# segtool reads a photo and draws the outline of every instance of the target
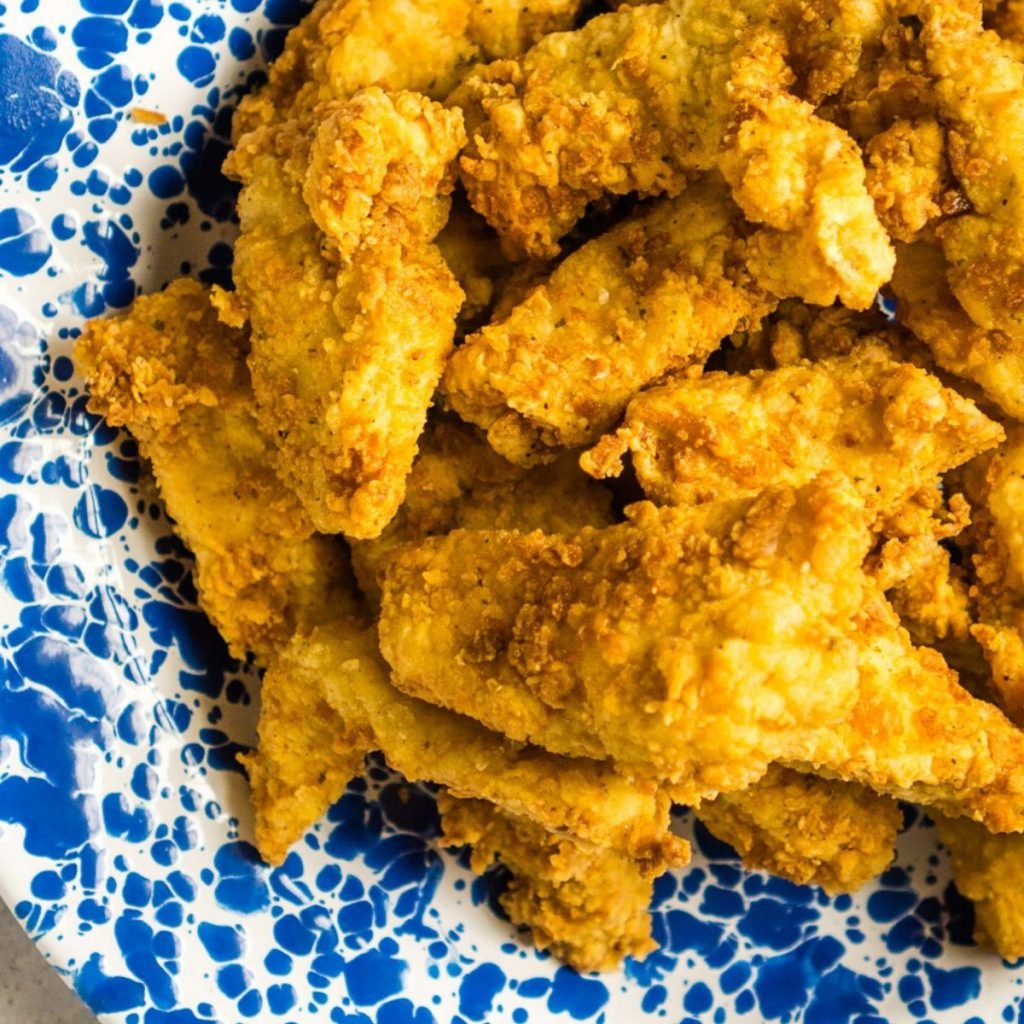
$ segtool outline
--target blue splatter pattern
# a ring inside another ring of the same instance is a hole
[[[188,556],[171,532],[140,469],[134,442],[90,416],[69,353],[83,318],[115,310],[181,272],[220,282],[229,274],[234,190],[217,172],[227,148],[231,105],[306,7],[290,0],[75,0],[57,7],[32,0],[0,2],[0,620],[0,891],[54,964],[103,1019],[131,1024],[321,1020],[335,1024],[431,1024],[658,1021],[715,1024],[744,1020],[838,1024],[1019,1022],[1024,1016],[1019,973],[971,946],[972,908],[952,889],[929,824],[911,813],[896,865],[863,894],[836,898],[740,869],[735,853],[681,815],[678,827],[695,837],[694,864],[658,880],[652,910],[659,951],[611,976],[583,977],[528,947],[495,911],[496,882],[473,878],[465,856],[438,853],[435,802],[374,763],[278,869],[263,866],[251,845],[246,788],[235,755],[253,741],[258,679],[232,660],[196,606]]]

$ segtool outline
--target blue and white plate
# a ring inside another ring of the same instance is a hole
[[[652,914],[660,951],[614,975],[582,977],[533,950],[496,911],[493,885],[472,878],[463,860],[435,850],[436,820],[430,794],[400,800],[396,781],[380,768],[353,786],[280,868],[268,871],[252,848],[245,782],[234,755],[253,740],[258,679],[231,660],[196,606],[188,556],[173,536],[140,469],[134,443],[91,417],[69,354],[83,319],[115,311],[182,272],[218,282],[229,273],[233,191],[219,175],[233,101],[306,8],[292,0],[65,0],[0,2],[0,892],[57,970],[104,1020],[137,1024],[260,1021],[408,1024],[471,1022],[805,1021],[809,1024],[861,1024],[918,1019],[959,1024],[1022,1020],[1021,975],[971,944],[971,908],[952,890],[930,826],[914,822],[901,842],[898,865],[857,898],[835,898],[742,870],[733,852],[697,829],[694,865],[658,881]]]

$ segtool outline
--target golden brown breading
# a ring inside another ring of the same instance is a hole
[[[981,645],[988,663],[990,691],[1014,722],[1024,722],[1024,532],[1021,521],[1024,480],[1024,430],[1016,426],[1009,428],[1006,443],[995,452],[979,457],[960,474],[972,506],[972,521],[967,536],[974,576],[971,590],[978,621],[970,630]],[[975,939],[994,948],[1005,960],[1017,960],[1024,955],[1024,905],[1021,901],[1021,873],[1024,869],[1024,835],[993,835],[972,821],[936,819],[942,841],[950,848],[955,885],[975,904]]]
[[[543,530],[547,533],[574,533],[586,526],[609,525],[612,521],[610,492],[581,472],[572,453],[546,465],[529,470],[511,464],[493,451],[475,428],[451,418],[438,418],[425,432],[408,481],[405,500],[398,513],[378,539],[352,542],[352,560],[361,589],[374,606],[379,606],[381,584],[388,556],[401,544],[461,528]]]
[[[271,715],[261,722],[261,747],[253,762],[263,766],[254,789],[259,850],[275,860],[339,795],[365,752],[380,750],[390,765],[411,780],[445,784],[455,795],[486,799],[551,831],[569,833],[596,845],[623,851],[649,876],[688,861],[688,844],[668,832],[670,800],[654,783],[630,781],[603,762],[562,757],[520,744],[467,718],[397,693],[388,681],[389,671],[378,651],[375,628],[355,619],[340,619],[294,637],[268,672],[265,684],[273,698]],[[313,703],[312,714],[292,717],[304,701]]]
[[[627,449],[646,496],[663,504],[687,505],[714,500],[752,497],[768,486],[801,487],[823,472],[844,474],[858,489],[869,512],[892,513],[916,491],[933,484],[937,475],[1000,443],[1004,430],[926,371],[894,360],[874,346],[856,348],[851,355],[740,376],[713,372],[696,379],[677,378],[641,394],[630,403],[623,426],[580,459],[585,470],[600,478],[618,474]]]
[[[511,872],[511,881],[499,900],[513,923],[528,926],[538,949],[547,949],[580,971],[613,970],[626,955],[641,958],[654,949],[648,910],[654,887],[621,852],[586,845],[568,836],[554,835],[528,821],[506,814],[484,801],[458,799],[443,791],[438,798],[445,845],[472,845],[471,866],[479,874],[498,862]]]
[[[781,29],[787,41],[788,60],[796,76],[793,92],[817,106],[844,87],[857,73],[861,64],[871,61],[879,46],[880,38],[888,26],[892,7],[889,0],[776,0],[766,3],[761,0],[741,0],[736,5],[749,15],[766,19]],[[649,0],[625,0],[628,5],[636,6]],[[623,4],[609,3],[611,9]]]
[[[981,645],[991,671],[991,685],[1001,704],[1013,719],[1024,722],[1024,517],[1024,428],[1014,426],[1009,429],[1007,441],[999,450],[972,463],[963,474],[963,481],[973,510],[968,539],[973,575],[971,594],[976,606],[977,622],[970,631]]]
[[[268,84],[242,99],[233,121],[233,135],[236,141],[247,131],[295,118],[309,122],[318,103],[347,97],[365,86],[421,92],[437,100],[445,97],[474,62],[520,53],[547,32],[570,28],[581,3],[577,0],[431,0],[321,0],[288,36],[282,53],[270,68]]]
[[[508,740],[502,733],[489,731],[473,720],[401,694],[389,682],[386,662],[374,651],[375,669],[367,670],[373,630],[357,638],[344,625],[320,627],[292,649],[291,686],[304,677],[307,685],[319,676],[326,701],[346,723],[346,732],[365,733],[391,766],[411,780],[434,782],[446,786],[454,795],[485,799],[550,831],[565,832],[599,846],[616,849],[632,858],[649,877],[689,861],[689,844],[668,832],[670,800],[654,783],[626,779],[607,762],[568,758]]]
[[[891,236],[904,242],[912,242],[928,224],[943,215],[945,198],[953,187],[953,181],[946,153],[946,131],[935,118],[925,118],[917,121],[901,118],[870,139],[865,148],[867,163],[867,186],[882,224]]]
[[[402,691],[454,708],[515,738],[569,754],[612,757],[622,770],[672,783],[675,798],[687,802],[750,785],[776,760],[985,821],[994,831],[1024,828],[1024,738],[997,710],[966,693],[936,652],[913,647],[881,592],[860,567],[870,541],[860,495],[842,479],[797,492],[766,492],[753,502],[717,503],[687,509],[632,505],[628,523],[567,538],[466,530],[403,548],[388,564],[380,629],[382,650]]]
[[[289,644],[279,649],[262,683],[257,749],[239,758],[250,780],[256,846],[265,861],[276,866],[284,861],[291,846],[341,797],[349,781],[362,773],[365,754],[373,749],[372,737],[362,721],[347,722],[338,717],[326,700],[318,680],[302,676],[296,666],[306,635],[300,631]],[[347,674],[364,674],[374,679],[380,670],[374,631],[362,620],[350,617],[330,623],[329,628],[346,637]]]
[[[464,418],[486,429],[491,445],[509,460],[522,464],[550,457],[553,448],[581,446],[596,439],[615,422],[638,389],[667,371],[700,365],[728,333],[754,324],[775,304],[742,267],[746,244],[738,234],[742,219],[721,183],[709,177],[675,200],[657,202],[584,245],[566,259],[501,320],[470,336],[451,358],[442,381],[450,406]]]
[[[318,612],[335,601],[343,610],[348,572],[343,553],[333,540],[314,535],[312,524],[278,472],[275,448],[257,424],[246,361],[248,334],[219,322],[204,288],[195,281],[180,278],[161,293],[138,298],[126,315],[90,322],[76,345],[75,360],[89,382],[90,408],[115,425],[129,428],[153,467],[162,497],[179,533],[195,554],[199,601],[238,658],[252,650],[260,661],[267,662],[300,623],[310,623]]]
[[[975,913],[975,938],[979,943],[993,947],[1004,960],[1015,961],[1024,956],[1024,887],[1020,886],[1024,873],[1024,836],[1017,834],[991,835],[982,825],[963,819],[952,820],[939,817],[937,821],[940,838],[950,849],[955,884],[962,894],[973,902]]]
[[[387,93],[374,87],[359,91],[346,101],[318,109],[317,129],[312,133],[302,193],[312,218],[342,262],[373,259],[375,246],[394,235],[409,249],[434,239],[448,220],[454,183],[453,158],[465,140],[461,117],[412,92]]]
[[[773,765],[763,779],[746,789],[702,802],[695,813],[712,833],[735,848],[749,870],[766,870],[799,884],[816,884],[830,893],[851,892],[882,872],[893,860],[895,839],[904,819],[896,803],[856,784],[827,780]]]
[[[1008,417],[1024,420],[1024,389],[1019,385],[1024,376],[1024,343],[998,330],[986,330],[972,321],[953,295],[946,278],[947,265],[941,249],[925,242],[898,246],[897,266],[889,287],[897,299],[897,319],[927,345],[941,368],[976,384]]]
[[[709,8],[693,0],[626,8],[593,19],[576,32],[548,35],[520,60],[499,61],[473,71],[449,100],[466,109],[470,143],[460,167],[471,201],[498,231],[511,255],[554,256],[559,242],[591,202],[606,194],[679,195],[695,171],[721,169],[747,218],[767,226],[749,255],[761,277],[771,279],[774,292],[826,304],[839,297],[848,304],[865,308],[891,273],[893,256],[864,184],[864,170],[856,145],[840,128],[816,118],[812,106],[787,91],[794,78],[784,59],[786,39],[758,4],[753,18],[737,4]]]
[[[716,162],[746,218],[765,227],[748,240],[748,266],[758,283],[780,298],[796,297],[821,306],[838,301],[854,309],[870,309],[880,288],[891,276],[895,257],[866,186],[865,170],[858,147],[846,132],[816,116],[810,105],[785,91],[791,76],[783,60],[786,44],[778,40],[773,29],[761,28],[733,69],[729,100],[739,105],[743,119],[731,125]]]
[[[460,118],[417,96],[370,90],[325,109],[315,138],[294,120],[246,134],[225,165],[244,184],[239,202],[242,232],[236,246],[234,273],[238,290],[234,313],[248,316],[253,334],[250,361],[260,423],[280,444],[283,471],[319,530],[361,537],[377,536],[398,509],[434,389],[451,345],[462,294],[429,235],[440,226],[434,187],[450,188],[447,168],[462,139]],[[339,163],[376,153],[382,162],[350,193],[342,177],[332,177],[333,159],[340,152]],[[315,225],[314,214],[332,234],[327,239]],[[303,189],[314,199],[314,213],[303,199]],[[410,194],[403,186],[408,181],[419,183]],[[342,246],[341,257],[327,242]]]
[[[908,243],[942,216],[964,212],[969,207],[949,167],[947,127],[939,116],[934,77],[929,70],[920,35],[920,5],[912,2],[886,3],[882,29],[862,51],[860,66],[827,112],[830,119],[846,128],[862,148],[866,159],[867,185],[883,225],[892,236]]]
[[[754,0],[746,5],[756,16],[759,6],[766,7],[779,19],[788,44],[789,60],[797,74],[796,93],[816,105],[840,91],[855,76],[860,65],[873,56],[891,19],[892,0],[783,0],[772,5],[761,5]]]
[[[369,588],[379,603],[379,580],[383,578],[386,557],[398,544],[462,527],[474,529],[542,529],[548,533],[572,533],[586,525],[609,525],[608,493],[585,485],[586,477],[567,459],[526,472],[505,462],[490,449],[473,429],[451,420],[442,420],[429,429],[409,481],[406,502],[380,539],[352,544],[353,562],[365,593]],[[744,835],[750,848],[759,852],[757,866],[779,871],[802,883],[813,880],[829,885],[853,888],[880,868],[880,845],[892,819],[884,799],[876,796],[877,814],[858,814],[858,808],[868,809],[872,799],[857,790],[855,807],[850,809],[843,785],[803,776],[808,797],[803,823],[826,821],[820,803],[840,796],[841,819],[847,823],[841,839],[832,840],[815,832],[798,847],[792,845],[785,861],[776,817],[759,821],[748,814],[749,803],[764,801],[767,806],[785,806],[794,818],[798,813],[798,792],[785,771],[772,772],[747,792],[724,796],[715,801],[719,834]],[[855,849],[861,850],[861,875],[854,872]],[[738,803],[735,812],[730,805],[733,795]],[[863,826],[865,834],[858,839],[856,830]],[[776,851],[770,861],[766,851]]]
[[[684,504],[754,495],[769,485],[801,486],[823,471],[843,473],[854,481],[868,508],[881,517],[874,526],[884,538],[870,568],[915,639],[922,643],[966,638],[968,625],[967,590],[941,542],[960,533],[968,518],[961,506],[947,516],[936,476],[1000,441],[1001,428],[925,370],[892,360],[891,351],[923,358],[901,331],[880,314],[854,313],[839,307],[814,311],[798,303],[785,303],[765,329],[772,356],[784,367],[772,371],[754,370],[742,376],[715,372],[693,380],[674,380],[640,395],[630,405],[623,427],[580,458],[583,468],[597,476],[618,475],[627,449],[645,495],[662,504]],[[935,426],[922,425],[931,416]]]
[[[879,29],[861,50],[856,71],[844,83],[839,94],[824,104],[820,112],[845,127],[862,147],[897,121],[903,119],[914,121],[935,116],[935,103],[931,77],[926,69],[924,51],[920,39],[920,21],[913,8],[917,0],[891,2],[886,0]]]
[[[971,612],[967,586],[961,567],[952,563],[949,550],[943,542],[959,536],[970,522],[970,510],[962,495],[954,493],[947,501],[936,481],[930,486],[925,486],[895,512],[885,516],[879,525],[882,541],[865,566],[884,591],[916,644],[933,646],[943,652],[959,651],[968,637],[971,623]]]
[[[1024,118],[1024,63],[994,33],[983,30],[980,4],[958,0],[928,0],[921,6],[924,25],[922,36],[929,69],[936,79],[935,92],[940,117],[950,126],[949,154],[952,168],[972,207],[972,211],[944,222],[937,231],[948,264],[946,273],[952,290],[971,320],[983,329],[1003,331],[1019,345],[1024,339]]]

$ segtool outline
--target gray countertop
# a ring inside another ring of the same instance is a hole
[[[97,1019],[77,998],[58,975],[47,964],[5,905],[0,900],[0,1024],[96,1024]]]

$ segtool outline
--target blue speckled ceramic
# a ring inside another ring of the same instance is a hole
[[[84,318],[114,311],[181,272],[220,281],[229,271],[233,190],[218,174],[232,102],[305,8],[291,0],[60,0],[0,3],[0,882],[0,892],[54,965],[103,1019],[131,1024],[317,1020],[339,1024],[456,1024],[462,1022],[804,1021],[808,1024],[861,1024],[923,1020],[974,1024],[1024,1020],[1020,975],[970,944],[971,908],[952,891],[930,827],[918,820],[901,840],[899,861],[873,889],[838,899],[741,870],[733,853],[697,828],[694,864],[657,882],[652,919],[661,951],[615,975],[583,978],[530,948],[496,912],[492,884],[473,879],[463,860],[435,851],[436,818],[430,794],[400,800],[395,781],[380,767],[351,789],[278,870],[263,867],[250,843],[246,788],[234,754],[253,740],[257,679],[233,661],[196,607],[188,560],[140,476],[134,443],[90,417],[68,353]]]

